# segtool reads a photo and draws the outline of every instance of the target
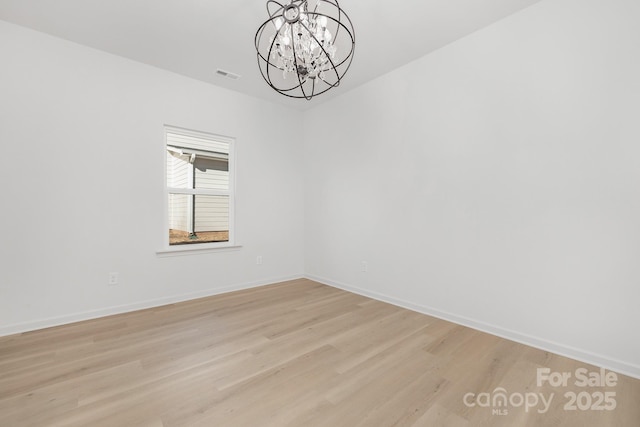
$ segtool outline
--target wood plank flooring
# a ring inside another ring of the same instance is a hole
[[[381,302],[302,279],[197,300],[0,338],[0,425],[13,427],[42,426],[133,426],[150,427],[199,426],[587,426],[640,426],[640,380],[619,375],[613,387],[577,387],[573,375],[567,386],[537,385],[537,368],[549,368],[551,372],[574,372],[581,367],[599,373],[598,368]],[[614,393],[598,406],[616,406],[613,410],[591,410],[605,392]],[[576,410],[565,409],[571,392],[577,395]],[[550,401],[547,412],[542,402],[532,405],[541,396]],[[506,403],[499,399],[502,388]]]

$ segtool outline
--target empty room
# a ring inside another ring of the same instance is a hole
[[[229,427],[552,426],[637,427],[640,423],[640,4],[637,0],[437,0],[395,2],[343,0],[0,0],[0,169],[5,187],[0,217],[0,427]]]

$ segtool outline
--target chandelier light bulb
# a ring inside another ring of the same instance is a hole
[[[273,0],[267,0],[267,9],[270,17],[261,25],[256,33],[255,42],[259,67],[263,78],[274,90],[288,97],[310,99],[338,85],[350,66],[355,48],[355,31],[349,18],[339,5],[337,0],[289,0],[285,5]]]

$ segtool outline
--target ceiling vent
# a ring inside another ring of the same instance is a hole
[[[217,69],[216,72],[217,75],[233,80],[238,80],[240,77],[240,75],[227,71],[221,69]]]

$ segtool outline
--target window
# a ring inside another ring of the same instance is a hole
[[[165,130],[166,142],[166,169],[168,236],[169,246],[203,244],[210,244],[206,247],[228,246],[233,244],[233,208],[234,204],[233,181],[233,139],[210,134],[186,130],[167,126]]]

